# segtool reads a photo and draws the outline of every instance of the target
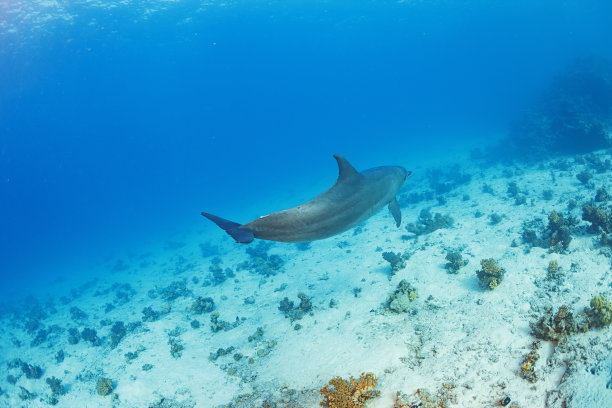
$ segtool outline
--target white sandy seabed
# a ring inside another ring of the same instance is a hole
[[[612,297],[610,250],[601,247],[595,235],[585,233],[588,223],[581,220],[581,205],[591,201],[600,186],[612,191],[611,170],[596,174],[588,165],[569,157],[527,166],[463,167],[473,178],[443,195],[446,203],[434,200],[402,205],[404,222],[414,222],[423,208],[452,216],[455,225],[417,237],[396,226],[386,209],[355,230],[311,244],[307,250],[292,244],[273,244],[267,254],[280,256],[284,263],[275,275],[267,277],[237,265],[251,259],[244,249],[257,247],[234,244],[223,232],[214,228],[183,236],[120,262],[115,259],[100,267],[100,278],[83,286],[65,280],[48,287],[51,295],[38,297],[47,317],[40,319],[39,328],[28,333],[23,326],[30,318],[22,307],[4,312],[0,326],[1,407],[47,407],[51,392],[45,378],[60,378],[66,393],[56,398],[58,407],[317,407],[321,399],[318,392],[333,376],[358,377],[363,371],[376,374],[381,396],[366,403],[368,408],[392,408],[399,390],[418,404],[417,389],[425,407],[495,407],[508,397],[513,407],[612,407],[612,331],[610,327],[573,335],[558,344],[542,340],[534,370],[538,380],[531,382],[521,377],[521,364],[536,340],[528,323],[537,321],[547,307],[557,308],[567,303],[578,315],[598,293]],[[556,253],[522,243],[523,222],[546,218],[552,210],[575,216],[580,222],[572,228],[572,240],[566,252]],[[411,313],[392,313],[383,309],[385,300],[403,278],[419,291]],[[494,290],[481,289],[476,273],[483,258],[493,258],[507,271],[502,284]],[[210,330],[210,313],[197,314],[190,309],[196,297],[212,297],[220,320],[240,325],[216,332]],[[285,296],[297,304],[299,291],[311,298],[313,310],[292,323],[278,308]],[[223,260],[219,267],[233,269],[235,276],[209,287],[214,254],[202,252],[201,243]],[[389,264],[381,257],[382,251],[410,252],[406,267],[391,277]],[[69,345],[68,328],[95,328],[99,339],[96,345],[84,340]],[[469,263],[456,274],[447,274],[445,254],[458,248]],[[110,344],[111,326],[122,320],[129,330],[114,349]],[[15,359],[43,367],[40,379],[27,379]],[[547,280],[547,266],[552,259],[557,261],[565,278],[555,283]],[[415,177],[407,182],[406,194],[431,189],[424,178]],[[115,386],[111,395],[97,395],[96,383],[101,376],[110,378]],[[528,200],[518,206],[506,191],[513,180]],[[43,342],[30,346],[39,329],[54,327]],[[157,320],[142,322],[145,306],[161,313]],[[586,169],[595,176],[584,186],[575,175]],[[74,321],[70,310],[76,306],[88,316]],[[170,338],[184,348],[172,357]],[[208,356],[231,346],[235,349],[214,359]],[[492,225],[489,214],[502,214],[501,222]],[[179,281],[173,296],[162,289]],[[35,396],[21,400],[22,387]],[[66,357],[59,363],[55,355],[62,349]],[[575,209],[567,210],[570,199],[578,201]],[[547,201],[542,193],[549,188],[553,194]],[[250,340],[260,326],[264,334]],[[492,188],[493,194],[483,192],[484,183]],[[606,152],[597,152],[599,159],[610,158]],[[197,320],[202,326],[193,329],[191,321]]]

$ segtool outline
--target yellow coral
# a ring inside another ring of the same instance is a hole
[[[329,385],[324,386],[319,392],[323,397],[323,401],[319,405],[323,407],[334,408],[363,408],[366,401],[372,398],[379,396],[380,392],[375,390],[379,379],[372,373],[362,373],[358,380],[351,376],[349,381],[343,379],[337,376],[333,378],[329,381]]]

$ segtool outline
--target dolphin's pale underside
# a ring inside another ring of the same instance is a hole
[[[323,239],[343,232],[363,222],[387,205],[399,228],[401,221],[401,212],[395,196],[411,173],[401,166],[382,166],[359,172],[343,157],[337,154],[333,156],[339,165],[339,176],[334,185],[315,198],[301,205],[264,216],[245,224],[239,224],[205,212],[201,214],[212,221],[240,243],[249,243],[255,238],[266,240],[285,242],[302,242]]]

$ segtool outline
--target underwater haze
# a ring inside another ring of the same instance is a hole
[[[612,407],[611,299],[612,169],[612,2],[605,0],[378,0],[227,0],[0,0],[0,355],[0,406],[59,406],[176,407],[355,407],[335,402],[345,378],[353,378],[352,399],[369,408],[422,406]],[[413,173],[396,196],[404,219],[398,228],[386,207],[359,226],[334,237],[299,245],[258,240],[242,246],[199,213],[208,212],[240,224],[305,202],[331,186],[339,175],[333,154],[343,155],[358,171],[385,165],[400,165]]]

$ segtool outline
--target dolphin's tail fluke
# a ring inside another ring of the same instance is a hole
[[[207,218],[212,221],[218,226],[228,233],[236,242],[241,243],[249,243],[253,241],[254,235],[252,230],[237,223],[224,219],[208,213],[202,212],[201,215]]]

